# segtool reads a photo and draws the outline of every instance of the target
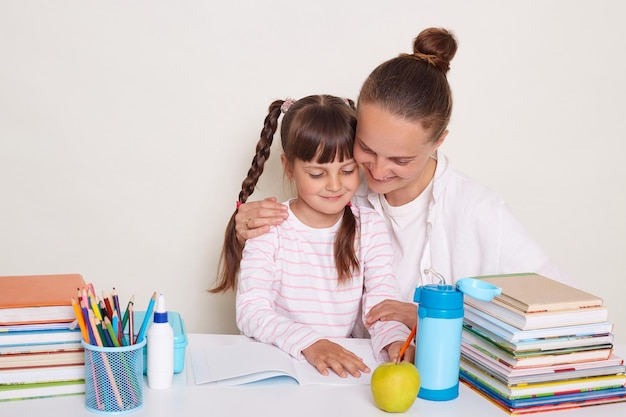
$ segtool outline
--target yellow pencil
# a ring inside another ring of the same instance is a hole
[[[100,321],[102,319],[101,317],[100,310],[97,305],[96,303],[95,296],[92,296],[92,292],[85,288],[83,288],[82,291],[82,297],[85,301],[85,303],[87,307],[91,307],[91,309],[94,313],[96,318],[97,317]]]
[[[71,303],[75,313],[77,321],[79,325],[81,332],[86,343],[89,343],[89,338],[87,330],[82,312],[75,298],[71,297]]]

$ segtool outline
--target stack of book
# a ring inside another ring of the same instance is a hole
[[[81,343],[82,335],[80,329],[71,329],[75,316],[71,298],[76,296],[77,288],[82,288],[85,284],[81,275],[75,274],[61,275],[7,276],[0,276],[0,401],[36,398],[85,393],[84,352]]]
[[[626,380],[624,360],[613,353],[613,324],[608,319],[608,311],[601,298],[567,285],[536,274],[513,274],[485,277],[477,277],[501,288],[503,293],[489,303],[465,296],[465,312],[462,339],[460,379],[468,386],[511,414],[522,414],[626,401]]]

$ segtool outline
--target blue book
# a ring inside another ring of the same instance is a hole
[[[522,330],[494,317],[489,314],[467,304],[464,305],[464,322],[471,324],[477,324],[481,327],[511,342],[560,336],[569,336],[576,335],[580,336],[611,333],[613,329],[613,323],[610,321],[604,321],[593,323],[570,325],[560,326],[554,327]]]
[[[0,332],[0,347],[7,346],[30,345],[35,345],[72,342],[80,342],[82,339],[82,332],[78,329],[73,329],[66,329],[43,330],[25,331],[18,331]]]

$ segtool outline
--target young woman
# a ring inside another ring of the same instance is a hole
[[[330,368],[340,376],[357,375],[370,371],[360,358],[328,339],[336,337],[362,336],[363,313],[382,301],[390,299],[400,300],[392,267],[392,246],[384,221],[374,210],[351,205],[351,200],[359,186],[358,167],[353,157],[356,114],[352,103],[334,96],[318,95],[306,97],[295,102],[278,100],[271,104],[252,164],[239,196],[238,206],[244,203],[253,191],[267,158],[281,111],[285,113],[281,124],[282,162],[285,174],[296,185],[297,197],[284,203],[290,217],[266,233],[246,242],[243,248],[234,228],[237,210],[228,224],[221,260],[218,282],[212,292],[223,292],[236,287],[236,318],[238,327],[243,333],[260,341],[273,344],[297,358],[304,357],[323,374],[328,374]],[[391,360],[396,359],[409,330],[403,323],[394,320],[374,323],[368,328],[375,354],[386,351]],[[409,353],[405,357],[410,360],[413,354]]]
[[[569,281],[567,274],[552,263],[549,257],[531,238],[500,196],[450,167],[446,158],[439,149],[445,139],[452,109],[452,97],[446,74],[457,49],[456,38],[446,29],[430,28],[421,32],[415,39],[412,54],[403,54],[378,65],[364,83],[358,99],[357,126],[354,155],[366,180],[353,201],[373,208],[382,215],[391,234],[394,248],[394,271],[398,279],[402,301],[386,300],[368,311],[366,327],[380,320],[398,320],[412,327],[416,322],[416,305],[412,302],[415,286],[439,281],[429,272],[431,268],[445,277],[450,284],[463,277],[506,273],[535,272],[560,281]],[[270,225],[280,224],[289,214],[272,199],[248,203],[241,207],[236,218],[238,236],[243,240],[266,233]]]

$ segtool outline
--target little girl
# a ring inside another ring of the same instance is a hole
[[[277,100],[271,104],[248,176],[243,182],[237,205],[243,204],[252,193],[267,160],[280,115],[284,113],[281,129],[282,154],[281,159],[285,175],[296,185],[297,197],[286,202],[290,213],[287,220],[264,235],[248,240],[243,248],[235,232],[235,211],[227,227],[221,259],[217,286],[211,292],[224,292],[237,286],[236,305],[236,322],[242,333],[263,342],[273,344],[297,358],[304,358],[325,375],[331,370],[343,377],[370,371],[360,358],[327,338],[363,336],[363,318],[371,307],[386,299],[400,299],[392,269],[392,247],[385,223],[374,210],[353,206],[350,202],[359,185],[358,168],[353,156],[356,116],[354,104],[350,101],[327,95],[314,95],[297,100]],[[378,321],[368,328],[374,351],[382,359],[381,353],[386,350],[391,360],[395,360],[410,330],[398,321]]]

